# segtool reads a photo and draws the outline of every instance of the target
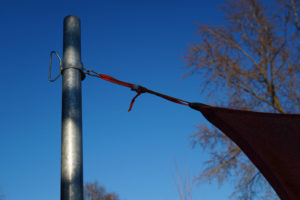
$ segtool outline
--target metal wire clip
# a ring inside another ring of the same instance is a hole
[[[50,82],[54,82],[55,81],[60,77],[62,70],[62,61],[59,55],[56,51],[51,51],[50,54],[50,58],[49,71],[49,75],[48,79]],[[51,79],[52,63],[52,54],[55,54],[56,56],[59,60],[60,65],[60,69],[59,69],[60,71],[58,75],[53,79]]]

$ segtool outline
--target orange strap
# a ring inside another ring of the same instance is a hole
[[[134,96],[130,104],[130,106],[128,110],[128,112],[130,112],[135,101],[135,99],[143,93],[148,93],[153,94],[157,96],[161,97],[167,100],[183,105],[189,105],[190,102],[162,94],[148,89],[142,86],[137,85],[130,83],[124,82],[116,79],[110,76],[104,74],[100,74],[94,71],[90,70],[88,70],[87,73],[89,75],[97,77],[110,82],[124,86],[130,88],[132,90],[137,92],[136,96]],[[94,73],[94,74],[91,74],[90,72]],[[94,75],[95,73],[96,75]]]

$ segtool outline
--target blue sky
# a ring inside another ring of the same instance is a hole
[[[150,89],[193,102],[207,102],[205,96],[200,93],[201,81],[196,75],[183,79],[182,75],[186,72],[184,58],[189,43],[197,41],[195,22],[206,24],[222,24],[222,13],[217,9],[222,0],[198,1],[151,1],[2,1],[0,9],[1,39],[0,38],[1,74],[0,85],[1,89],[0,120],[1,127],[0,140],[0,191],[6,196],[6,200],[51,200],[60,198],[60,136],[61,114],[61,78],[54,83],[48,82],[49,51],[56,50],[62,55],[62,27],[64,17],[71,14],[76,15],[81,19],[82,33],[82,60],[84,67],[93,69],[98,72],[110,75],[122,80],[142,85]],[[145,94],[138,98],[131,113],[126,112],[130,102],[135,93],[126,88],[88,76],[82,83],[83,117],[84,182],[96,180],[110,191],[117,192],[122,200],[174,200],[179,199],[174,181],[176,160],[182,173],[187,169],[192,177],[197,175],[207,157],[206,153],[199,148],[191,148],[190,136],[195,132],[198,123],[206,123],[201,114],[187,107],[172,103],[151,95]],[[199,184],[194,187],[194,199],[204,200],[227,199],[232,190],[230,184],[220,187],[215,183],[210,184]],[[56,59],[53,67],[58,71]]]

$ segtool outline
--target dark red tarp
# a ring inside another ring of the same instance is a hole
[[[189,103],[190,107],[199,111],[204,115],[207,120],[217,127],[237,144],[255,165],[270,183],[281,199],[286,200],[300,200],[300,114],[280,114],[264,113],[245,111],[209,106],[198,103]]]

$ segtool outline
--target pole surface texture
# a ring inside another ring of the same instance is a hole
[[[62,74],[63,78],[62,95],[62,127],[61,150],[61,200],[83,200],[83,180],[82,135],[82,114],[81,91],[82,70],[81,55],[81,39],[80,20],[75,16],[67,16],[64,20],[63,45],[63,69]]]

